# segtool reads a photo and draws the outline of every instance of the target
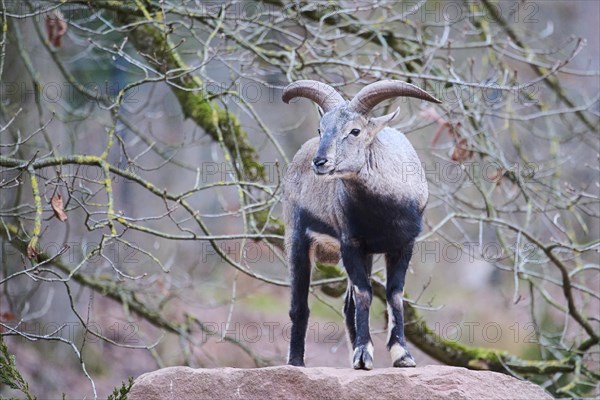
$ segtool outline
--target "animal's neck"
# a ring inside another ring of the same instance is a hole
[[[341,178],[346,193],[352,197],[358,197],[369,196],[375,194],[374,190],[376,189],[378,193],[382,190],[386,191],[385,174],[383,160],[380,153],[376,147],[372,146],[367,152],[364,166],[358,173],[352,174]]]
[[[386,182],[389,182],[390,174],[394,172],[388,164],[390,160],[385,160],[386,152],[379,140],[376,137],[367,150],[366,155],[365,163],[363,167],[355,176],[350,179],[350,183],[360,191],[369,192],[374,188],[378,188],[378,190],[387,186]]]

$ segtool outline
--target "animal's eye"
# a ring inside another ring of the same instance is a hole
[[[350,131],[350,134],[354,136],[358,136],[360,134],[361,130],[356,128]]]

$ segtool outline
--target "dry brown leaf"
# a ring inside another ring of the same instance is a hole
[[[51,201],[51,206],[53,210],[56,217],[62,222],[64,222],[68,218],[64,210],[62,195],[58,193],[55,193],[52,198]]]
[[[473,158],[474,153],[471,146],[470,146],[465,138],[461,138],[455,145],[452,153],[450,158],[454,161],[463,162],[469,159]]]
[[[17,318],[16,317],[12,312],[8,311],[0,313],[0,320],[5,321],[13,321]]]
[[[62,38],[65,34],[67,30],[67,24],[62,14],[59,10],[54,10],[51,15],[46,15],[45,20],[45,24],[49,42],[55,47],[59,48],[62,44]]]
[[[429,120],[434,121],[438,124],[438,128],[435,133],[431,144],[434,145],[437,143],[442,133],[446,132],[448,136],[452,138],[464,140],[460,131],[462,125],[460,122],[452,123],[438,114],[438,113],[434,107],[427,107],[422,109],[419,115],[423,118]]]
[[[437,144],[437,142],[439,139],[441,135],[447,128],[447,126],[443,124],[441,124],[437,130],[431,143],[433,145]]]
[[[35,244],[33,244],[30,242],[27,247],[27,256],[29,259],[33,259],[36,258],[39,254],[39,253],[35,247]]]

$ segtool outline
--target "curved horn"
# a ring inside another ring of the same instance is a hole
[[[340,94],[332,87],[324,83],[312,80],[300,80],[290,84],[283,89],[282,99],[285,103],[289,103],[290,100],[297,97],[302,97],[307,98],[318,104],[326,113],[344,100]]]
[[[370,84],[359,91],[351,101],[349,108],[361,114],[366,114],[372,110],[376,105],[385,100],[395,97],[412,97],[436,103],[442,102],[428,93],[414,85],[398,80],[385,80]]]

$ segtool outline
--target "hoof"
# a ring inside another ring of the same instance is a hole
[[[395,361],[394,360],[393,366],[396,367],[415,367],[416,363],[412,356],[408,353],[407,355]]]
[[[369,370],[373,369],[373,347],[371,343],[359,346],[354,350],[353,361],[353,369],[360,369]]]
[[[394,367],[415,367],[416,363],[414,359],[410,353],[403,347],[399,344],[394,344],[390,349],[390,353],[392,357]]]

